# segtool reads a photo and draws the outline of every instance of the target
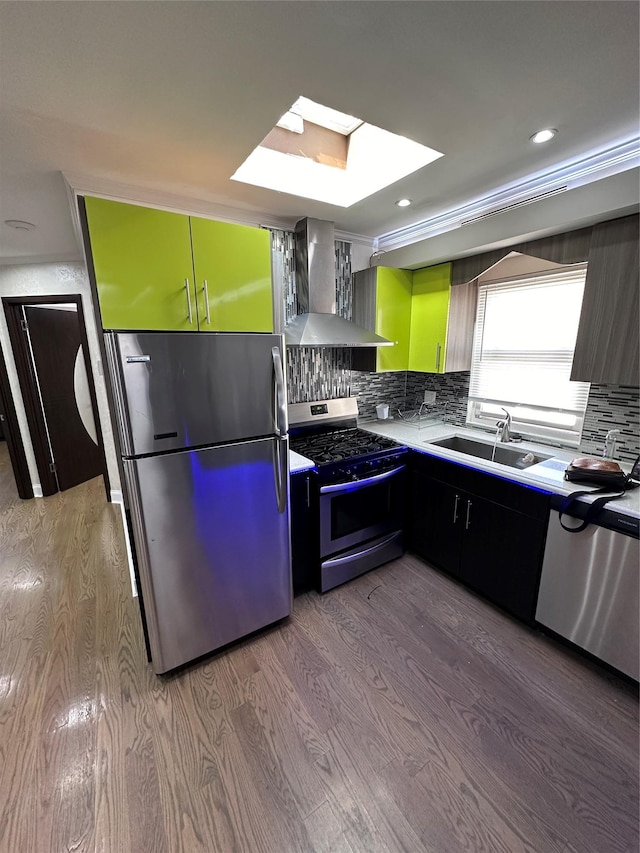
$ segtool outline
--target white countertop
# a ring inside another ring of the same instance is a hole
[[[582,484],[570,483],[564,480],[564,470],[570,460],[582,454],[577,451],[561,449],[525,441],[503,445],[515,450],[522,450],[523,455],[529,451],[552,458],[522,470],[433,445],[428,442],[458,435],[493,444],[491,433],[438,422],[419,428],[398,418],[380,421],[364,421],[359,423],[360,428],[388,437],[419,451],[517,482],[546,490],[554,494],[567,495],[575,491],[591,488]],[[640,518],[640,489],[635,489],[612,502],[611,508],[636,518]],[[621,467],[628,473],[631,468],[630,464],[622,462]]]
[[[290,473],[296,473],[314,468],[314,462],[291,450],[289,450],[289,469]]]

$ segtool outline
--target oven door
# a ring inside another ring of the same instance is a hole
[[[332,485],[325,485],[320,488],[320,549],[322,558],[332,555],[388,533],[403,529],[405,465],[401,465],[392,469],[358,481]]]

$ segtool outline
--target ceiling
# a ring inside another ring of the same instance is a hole
[[[0,2],[0,255],[5,261],[80,258],[64,176],[76,187],[174,208],[267,224],[291,225],[303,215],[333,220],[338,230],[373,238],[419,223],[505,186],[639,137],[639,3],[604,0],[488,2],[383,2],[183,2]],[[443,152],[443,158],[347,209],[233,182],[229,177],[300,94]],[[527,141],[534,130],[556,127],[560,134],[548,145],[536,146]],[[37,226],[30,232],[12,230],[2,223],[7,219],[27,220]],[[403,196],[413,199],[412,207],[399,209],[394,202]]]

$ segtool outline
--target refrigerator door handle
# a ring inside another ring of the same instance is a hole
[[[284,438],[277,438],[275,441],[274,466],[274,476],[276,492],[278,512],[281,514],[285,512],[287,505],[288,462],[288,441],[286,437]]]
[[[274,388],[274,402],[275,416],[274,431],[276,436],[280,437],[287,434],[287,415],[285,389],[284,376],[282,363],[282,359],[279,348],[274,346],[271,351],[272,355],[275,379]]]

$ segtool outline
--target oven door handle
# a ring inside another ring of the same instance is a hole
[[[404,470],[406,466],[402,465],[380,474],[375,475],[362,480],[353,481],[351,482],[332,485],[328,485],[320,487],[320,494],[333,494],[358,490],[379,482],[386,480]]]
[[[393,533],[378,541],[375,545],[346,556],[328,559],[320,564],[322,568],[328,568],[346,564],[359,560],[364,556],[368,555],[380,550],[393,541],[400,535],[398,531],[394,531]]]

